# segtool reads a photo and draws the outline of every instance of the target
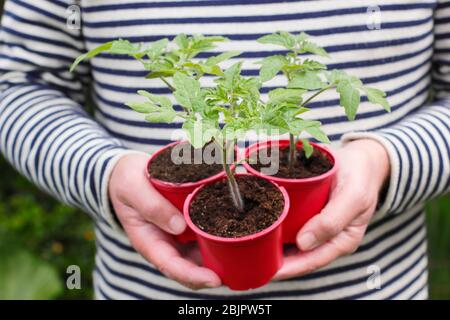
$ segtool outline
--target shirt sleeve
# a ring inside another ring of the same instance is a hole
[[[120,157],[133,151],[126,149],[119,140],[114,138],[102,127],[90,117],[83,107],[85,103],[83,89],[89,81],[89,64],[83,64],[75,74],[67,72],[71,62],[85,50],[80,31],[67,26],[66,10],[70,5],[68,0],[42,0],[38,3],[26,0],[8,0],[5,5],[0,37],[0,148],[3,155],[16,169],[41,188],[66,203],[78,207],[92,215],[97,222],[105,223],[115,228],[119,228],[111,211],[108,196],[108,182],[112,169]]]
[[[450,187],[450,48],[450,1],[440,1],[435,9],[434,52],[432,63],[432,92],[435,98],[432,102],[422,107],[416,112],[406,117],[395,125],[372,132],[354,132],[346,134],[342,137],[343,145],[353,140],[367,138],[380,142],[386,149],[390,157],[391,167],[390,179],[386,194],[379,206],[378,215],[385,215],[391,213],[399,213],[431,198],[448,192]]]

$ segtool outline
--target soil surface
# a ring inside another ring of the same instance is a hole
[[[263,179],[253,176],[242,176],[236,178],[243,198],[245,203],[245,211],[241,213],[235,207],[229,193],[227,181],[225,180],[218,181],[205,187],[197,194],[190,207],[190,216],[194,224],[204,231],[210,234],[222,237],[231,238],[236,238],[257,233],[269,227],[276,222],[283,210],[284,206],[284,199],[282,193],[271,183]]]
[[[316,149],[314,149],[312,156],[308,159],[305,155],[303,149],[297,150],[296,160],[292,168],[289,168],[288,158],[289,160],[289,148],[287,147],[280,150],[280,160],[279,169],[275,177],[295,179],[308,178],[318,176],[325,173],[331,169],[334,164],[330,161],[326,155]],[[254,164],[250,164],[250,166],[259,171],[263,168],[269,165],[258,163]],[[270,147],[267,151],[267,154],[270,158],[271,152]]]
[[[199,150],[189,146],[191,151],[190,156],[191,159],[190,164],[183,163],[177,164],[172,161],[171,155],[173,147],[165,149],[165,150],[152,160],[149,170],[152,177],[163,181],[175,183],[181,183],[196,182],[217,174],[223,170],[222,164],[209,164],[203,163],[199,164],[195,164],[194,161],[195,150]],[[180,154],[182,157],[183,153],[181,150]],[[214,155],[214,150],[211,154]],[[203,151],[206,146],[201,150]]]

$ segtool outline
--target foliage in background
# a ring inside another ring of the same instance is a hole
[[[93,228],[92,222],[86,214],[73,209],[59,203],[40,191],[25,179],[14,171],[4,159],[0,157],[0,225],[0,299],[22,298],[27,299],[87,299],[92,297],[92,272],[95,250]],[[81,290],[66,290],[66,270],[69,265],[78,265],[81,269]]]

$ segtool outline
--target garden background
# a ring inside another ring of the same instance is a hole
[[[61,204],[44,194],[17,173],[12,168],[4,159],[0,158],[0,299],[89,299],[93,298],[92,281],[92,271],[94,263],[95,241],[92,222],[86,214]],[[427,207],[430,268],[430,294],[432,299],[450,299],[450,196],[431,201]],[[78,265],[81,270],[81,290],[66,290],[67,268],[71,265]],[[0,14],[3,6],[3,0],[0,0]]]

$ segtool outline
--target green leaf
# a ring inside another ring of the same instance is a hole
[[[275,56],[270,56],[265,58],[260,62],[261,66],[259,74],[260,77],[262,82],[265,82],[270,80],[274,78],[282,69],[287,63],[286,59],[284,56],[280,55],[273,55]]]
[[[389,112],[391,111],[391,108],[386,98],[386,93],[378,89],[369,87],[364,87],[363,89],[365,92],[368,98],[369,102],[383,106],[384,109]]]
[[[340,105],[344,107],[347,116],[349,120],[354,120],[360,103],[360,94],[359,90],[352,85],[349,81],[341,81],[338,85],[336,90],[340,95]]]
[[[198,111],[204,106],[204,102],[199,81],[192,78],[178,71],[173,78],[173,84],[176,90],[174,93],[175,98],[180,105],[189,110]]]
[[[174,110],[166,109],[159,108],[159,110],[155,112],[150,113],[146,115],[145,120],[154,123],[172,123],[174,120],[177,114]]]
[[[317,61],[309,59],[305,59],[301,65],[304,69],[311,71],[325,70],[327,69],[326,65],[323,64]]]
[[[86,53],[79,56],[73,63],[70,67],[70,72],[73,72],[78,65],[83,61],[86,59],[90,59],[103,52],[108,51],[109,51],[114,42],[115,41],[111,41],[111,42],[106,43],[99,46],[93,49]]]
[[[313,90],[322,88],[327,85],[322,81],[317,72],[313,71],[303,71],[295,74],[293,78],[288,84],[287,88],[297,88],[309,90]]]
[[[257,42],[264,44],[269,44],[278,45],[290,50],[294,48],[296,41],[295,36],[287,32],[283,31],[279,31],[277,32],[272,34],[266,35],[257,39]]]
[[[145,113],[145,114],[153,112],[159,109],[156,105],[152,103],[147,101],[148,102],[126,102],[125,104],[129,107],[135,111],[139,113]]]
[[[303,43],[301,47],[300,53],[310,53],[315,54],[320,56],[329,57],[329,55],[326,51],[326,50],[319,46],[314,43],[308,41],[308,42]]]
[[[149,58],[154,60],[163,54],[169,42],[170,41],[166,38],[163,38],[152,43],[150,47],[149,48],[145,50],[145,52],[149,57]]]
[[[302,94],[306,92],[306,90],[298,89],[290,89],[279,88],[269,91],[268,96],[269,94],[269,99],[268,103],[274,104],[289,103],[296,104],[300,104],[302,100]]]
[[[173,41],[180,49],[187,49],[189,45],[189,40],[187,36],[185,34],[181,33],[176,36]]]
[[[170,99],[167,97],[150,93],[144,90],[140,90],[139,89],[138,94],[147,98],[154,103],[159,105],[164,108],[170,109],[174,106],[173,105]]]
[[[149,73],[144,77],[147,79],[152,79],[159,78],[172,77],[177,71],[174,69],[166,69],[168,70],[163,70],[153,71]]]
[[[311,127],[307,127],[305,130],[313,137],[319,141],[323,143],[330,143],[329,139],[325,133],[320,127],[321,126],[313,126]]]
[[[312,145],[310,143],[308,139],[302,139],[302,147],[304,151],[306,158],[310,158],[313,153],[314,149]]]
[[[212,140],[212,138],[219,134],[219,131],[217,127],[217,122],[211,119],[200,119],[193,117],[191,117],[183,123],[182,129],[186,132],[189,141],[194,148],[201,148]]]
[[[118,39],[120,40],[113,41],[109,52],[112,54],[134,55],[140,52],[140,47],[139,45],[135,45],[130,42],[127,40]]]
[[[229,90],[234,89],[237,84],[240,78],[240,75],[242,66],[242,62],[237,62],[227,69],[225,70],[224,75],[224,87],[228,89]]]
[[[228,60],[232,58],[240,55],[242,53],[239,51],[231,51],[229,52],[225,52],[218,55],[214,56],[211,57],[206,60],[205,64],[209,66],[214,66],[224,61]]]
[[[203,73],[208,74],[219,76],[225,75],[224,74],[224,73],[220,67],[216,65],[213,65],[199,64],[200,68]]]

